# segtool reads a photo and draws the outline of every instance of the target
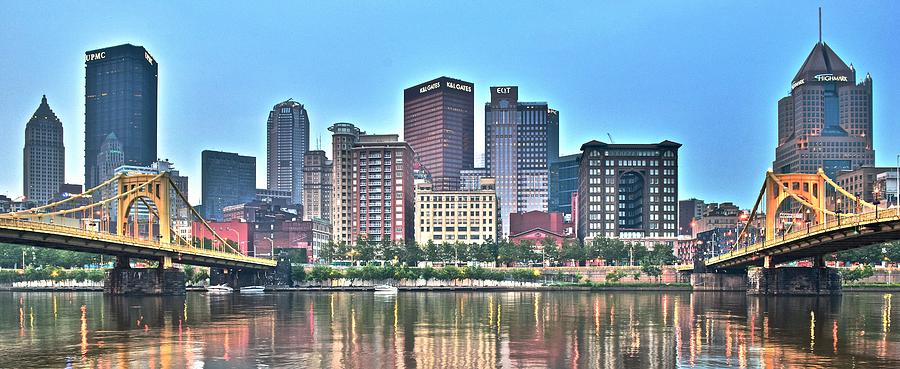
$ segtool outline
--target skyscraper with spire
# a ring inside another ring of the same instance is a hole
[[[27,199],[42,204],[46,202],[56,195],[64,181],[65,171],[65,154],[62,123],[48,105],[46,95],[44,95],[38,108],[26,125],[25,134],[25,143],[23,151],[24,188],[23,192]]]
[[[875,154],[873,147],[872,77],[868,74],[857,84],[855,67],[845,63],[821,38],[821,13],[819,41],[813,48],[792,81],[790,94],[778,101],[778,143],[772,169],[777,173],[815,173],[820,167],[833,179],[841,170],[851,170],[864,166],[874,166]]]

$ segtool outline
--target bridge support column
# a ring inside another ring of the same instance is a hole
[[[841,278],[837,270],[833,268],[817,267],[810,268],[802,267],[758,268],[749,268],[747,272],[748,286],[747,294],[752,295],[837,295],[842,293]]]
[[[745,274],[727,273],[692,273],[690,276],[690,283],[694,291],[747,291],[747,282]]]
[[[292,285],[291,276],[291,265],[289,260],[284,259],[279,260],[275,268],[271,270],[235,269],[210,268],[210,285],[217,285],[226,284],[233,288],[258,285],[269,286],[288,286]]]
[[[172,267],[170,258],[161,258],[158,268],[131,268],[127,257],[119,256],[115,267],[109,270],[104,285],[104,293],[112,295],[185,295],[185,276],[182,270]]]

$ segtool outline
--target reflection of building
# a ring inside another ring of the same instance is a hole
[[[882,173],[891,172],[895,172],[897,167],[881,167],[863,166],[853,170],[839,171],[834,181],[841,187],[852,194],[857,195],[864,200],[870,202],[874,201],[875,197],[874,192],[877,176]]]
[[[24,186],[23,193],[27,199],[43,204],[56,194],[65,179],[65,150],[63,140],[63,127],[61,122],[48,105],[46,96],[43,96],[40,104],[26,125],[23,155]]]
[[[493,179],[485,177],[482,181],[482,188],[476,191],[443,191],[433,190],[430,183],[424,181],[416,185],[415,218],[415,239],[420,245],[432,241],[436,243],[452,243],[456,242],[467,243],[481,243],[489,239],[497,240],[498,236],[496,204],[497,200]]]
[[[581,146],[582,154],[580,161],[578,219],[578,236],[586,242],[596,237],[619,238],[633,240],[674,240],[677,232],[678,160],[678,150],[682,145],[668,140],[655,144],[608,144],[596,141],[590,141]]]
[[[109,134],[114,133],[121,144],[125,165],[140,166],[147,166],[157,159],[157,89],[158,65],[156,61],[143,47],[126,44],[102,49],[87,51],[85,55],[86,80],[85,89],[85,188],[91,188],[103,181],[98,170],[97,159],[102,144]]]
[[[549,202],[548,211],[553,212],[560,212],[571,217],[572,213],[572,204],[573,194],[577,193],[578,187],[579,157],[580,159],[581,153],[559,157],[555,162],[550,164]]]
[[[308,151],[305,156],[304,173],[304,182],[303,199],[304,209],[303,216],[304,220],[321,219],[330,223],[332,207],[331,205],[333,185],[332,187],[332,173],[333,165],[332,161],[327,159],[325,151],[320,150]]]
[[[474,157],[474,84],[447,77],[441,77],[404,90],[404,138],[415,152],[418,158],[432,176],[434,189],[438,191],[453,191],[459,188],[460,170],[473,168]]]
[[[373,241],[388,240],[396,241],[414,239],[414,207],[414,184],[413,171],[414,153],[408,144],[399,140],[398,135],[361,135],[351,150],[351,160],[353,179],[349,188],[352,219],[350,241],[354,241],[358,238],[366,238]]]
[[[504,234],[509,228],[509,214],[531,211],[547,211],[549,192],[549,164],[558,158],[559,112],[549,108],[546,102],[519,102],[518,97],[518,86],[491,87],[491,101],[485,104],[485,145],[486,159],[485,166],[491,176],[496,179],[497,194],[500,200],[500,208]]]
[[[351,183],[352,167],[350,159],[352,146],[357,142],[360,134],[366,134],[350,123],[336,123],[329,128],[332,133],[332,160],[333,166],[331,183],[333,187],[331,206],[332,228],[332,234],[336,241],[351,241],[351,220],[354,214],[351,205],[351,190],[354,184]]]
[[[297,102],[290,99],[275,105],[269,114],[267,122],[267,189],[272,190],[289,191],[291,195],[291,204],[302,204],[304,154],[309,150],[309,118],[305,107]]]
[[[256,163],[254,157],[240,155],[232,153],[204,150],[202,156],[201,200],[204,212],[203,217],[208,220],[222,220],[222,211],[225,206],[240,204],[248,202],[254,199],[256,195]]]
[[[850,170],[867,165],[874,166],[875,156],[873,147],[872,102],[872,79],[868,74],[860,84],[856,83],[856,70],[842,61],[829,46],[819,40],[792,81],[790,95],[778,100],[778,143],[773,168],[776,173],[815,173],[820,167],[833,179],[840,170]]]

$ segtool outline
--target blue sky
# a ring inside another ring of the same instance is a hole
[[[790,81],[817,40],[817,6],[824,6],[824,40],[848,63],[854,63],[860,79],[868,71],[874,78],[876,164],[893,165],[900,148],[895,131],[900,110],[900,81],[897,71],[900,43],[894,37],[900,21],[900,2],[793,2],[773,1],[738,3],[715,1],[667,2],[391,2],[260,2],[239,7],[217,2],[157,2],[143,3],[9,2],[0,13],[0,123],[3,127],[0,156],[0,194],[19,196],[22,191],[22,154],[24,127],[44,93],[65,126],[68,182],[83,183],[84,51],[124,43],[145,46],[160,64],[158,156],[170,159],[191,178],[190,197],[196,201],[200,194],[200,152],[206,148],[257,156],[259,188],[265,185],[265,121],[273,104],[291,97],[305,104],[311,116],[313,148],[319,135],[325,148],[331,144],[326,127],[337,121],[350,121],[373,133],[402,133],[402,89],[441,75],[472,81],[476,87],[476,156],[483,151],[483,103],[489,99],[489,85],[518,85],[523,100],[546,101],[561,112],[560,154],[576,153],[581,143],[594,139],[607,141],[607,131],[617,143],[657,142],[666,139],[682,142],[679,198],[697,197],[713,201],[734,201],[749,208],[775,153],[777,100],[788,92]]]

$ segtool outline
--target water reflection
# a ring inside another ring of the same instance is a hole
[[[397,296],[376,296],[364,293],[291,293],[256,296],[211,296],[193,293],[181,298],[115,298],[96,293],[0,293],[0,309],[14,314],[0,314],[0,367],[153,367],[260,367],[435,368],[571,368],[590,367],[651,369],[655,368],[851,367],[900,367],[900,334],[891,328],[891,320],[900,316],[891,294],[849,294],[842,297],[748,297],[739,293],[660,293],[511,292],[505,293],[402,293]]]

